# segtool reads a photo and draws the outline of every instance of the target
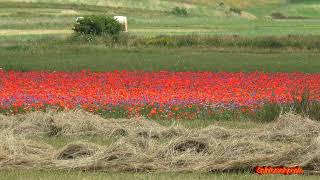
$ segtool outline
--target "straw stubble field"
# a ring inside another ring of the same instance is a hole
[[[8,116],[1,116],[0,151],[1,170],[16,168],[21,169],[54,170],[73,170],[117,172],[192,172],[196,173],[219,172],[252,172],[255,166],[302,166],[306,172],[314,174],[319,172],[320,124],[307,118],[291,113],[284,114],[276,121],[261,128],[231,128],[214,125],[201,128],[189,129],[182,125],[165,126],[153,121],[142,118],[128,119],[105,119],[81,110],[55,112],[51,111],[45,112],[35,112],[22,115]],[[52,138],[61,137],[74,137],[93,136],[107,139],[111,141],[99,141],[93,142],[83,141],[68,142],[62,147],[48,141],[44,142],[40,137]]]

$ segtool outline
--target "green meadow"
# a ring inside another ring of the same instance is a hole
[[[155,4],[153,0],[132,1],[128,0],[114,1],[110,0],[106,1],[71,1],[73,0],[66,1],[34,0],[29,1],[19,0],[8,0],[0,3],[0,35],[11,36],[16,36],[17,32],[2,32],[8,30],[71,30],[76,17],[91,14],[104,14],[109,16],[118,15],[126,15],[129,19],[129,33],[135,35],[152,36],[164,34],[190,34],[223,35],[234,35],[257,36],[265,35],[312,34],[320,34],[320,4],[316,1],[298,1],[291,2],[283,0],[263,1],[265,0],[251,1],[226,1],[222,5],[220,1],[207,1],[203,0],[195,3],[189,3],[181,1],[158,1]],[[189,13],[186,17],[178,16],[172,13],[173,7],[185,7]],[[296,18],[284,19],[272,19],[271,14],[278,11],[286,16],[297,16],[305,18],[303,19]],[[241,15],[229,10],[230,8],[237,8],[243,12]]]

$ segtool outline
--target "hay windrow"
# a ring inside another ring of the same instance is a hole
[[[99,147],[93,144],[80,142],[79,143],[69,144],[60,150],[55,156],[56,159],[61,160],[65,160],[83,158],[93,156],[99,149]]]
[[[166,127],[142,118],[134,119],[106,119],[78,110],[55,113],[53,112],[37,112],[14,116],[0,116],[0,169],[13,168],[58,169],[100,170],[105,171],[189,171],[208,172],[217,171],[250,170],[257,166],[301,166],[307,170],[315,172],[320,171],[320,124],[307,118],[290,113],[283,115],[275,122],[267,125],[261,129],[250,129],[246,130],[232,129],[216,126],[211,126],[201,129],[191,130],[178,126]],[[117,139],[113,144],[104,146],[86,142],[76,142],[57,149],[47,144],[27,139],[31,136],[45,135],[49,136],[68,136],[93,135],[107,137],[113,137]]]
[[[142,118],[128,119],[108,119],[107,121],[98,115],[94,115],[84,111],[80,110],[72,110],[74,111],[58,112],[56,113],[52,111],[46,112],[31,112],[31,113],[14,116],[0,116],[0,130],[7,129],[12,129],[13,133],[19,135],[32,135],[43,134],[51,136],[58,136],[81,135],[95,135],[118,136],[126,136],[139,130],[148,131],[152,132],[156,130],[158,131],[162,129],[160,125]]]

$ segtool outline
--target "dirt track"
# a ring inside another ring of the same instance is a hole
[[[58,34],[68,34],[72,33],[72,30],[64,29],[60,30],[52,29],[28,29],[24,30],[10,29],[6,29],[4,30],[0,30],[0,36],[9,36],[28,35],[39,35]],[[142,32],[151,33],[163,32],[172,33],[207,33],[216,31],[218,30],[208,29],[182,29],[166,28],[168,29],[162,28],[149,28],[147,29],[129,29],[129,32],[138,33],[144,33]]]

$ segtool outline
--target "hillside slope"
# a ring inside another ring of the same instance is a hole
[[[22,35],[36,30],[43,31],[40,33],[55,32],[64,33],[71,30],[76,17],[91,14],[97,14],[110,16],[117,15],[124,15],[129,17],[129,29],[132,34],[143,35],[176,34],[204,34],[208,35],[212,34],[253,35],[276,35],[299,34],[320,34],[320,1],[316,0],[0,0],[0,32],[9,36],[11,32],[17,32]],[[176,7],[182,7],[187,9],[188,13],[187,17],[177,15],[171,12]],[[282,19],[271,19],[271,15],[275,12],[282,13],[284,17],[290,17]]]
[[[39,3],[62,4],[66,4],[89,5],[101,6],[116,7],[121,7],[142,9],[155,10],[166,10],[171,9],[176,6],[183,7],[191,9],[196,8],[200,8],[204,9],[209,8],[214,9],[222,5],[224,6],[241,8],[245,9],[247,8],[259,6],[276,5],[282,4],[286,2],[286,0],[137,0],[79,0],[6,0],[6,2],[18,2]]]
[[[273,12],[281,12],[287,15],[291,16],[314,17],[320,17],[320,1],[314,0],[4,0],[3,2],[29,3],[64,4],[86,5],[107,7],[120,8],[126,8],[138,10],[161,11],[169,11],[175,7],[183,7],[189,9],[189,11],[196,15],[217,16],[221,16],[221,11],[231,8],[238,8],[242,10],[248,11],[253,14],[257,16],[264,16],[269,15]]]

